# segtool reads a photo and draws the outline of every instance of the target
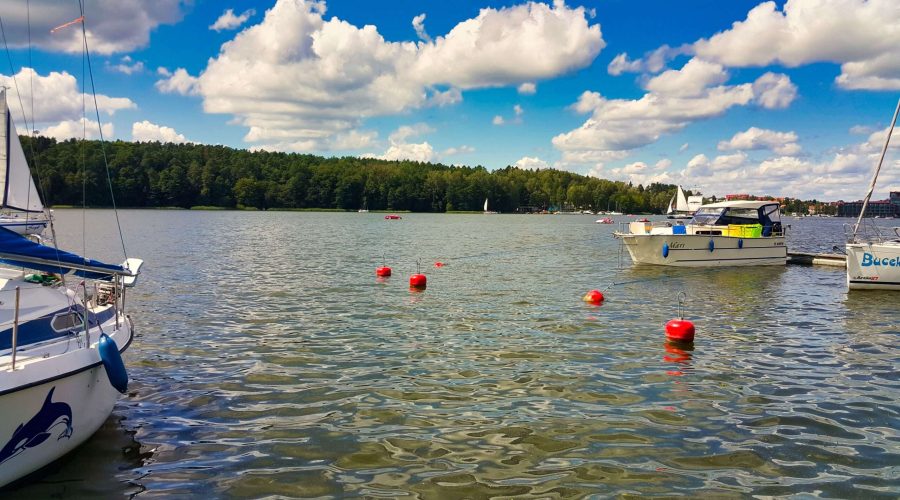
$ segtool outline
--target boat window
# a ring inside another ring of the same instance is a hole
[[[763,213],[767,218],[773,222],[780,222],[780,210],[778,205],[772,204],[774,205],[767,205],[762,208]]]
[[[716,224],[723,211],[723,208],[700,208],[694,215],[691,223],[695,224],[712,225]]]
[[[719,224],[723,225],[730,224],[752,224],[759,223],[759,214],[757,209],[745,208],[729,208],[721,219]]]
[[[81,327],[83,323],[81,316],[76,312],[59,313],[52,319],[51,326],[55,332],[66,332]]]

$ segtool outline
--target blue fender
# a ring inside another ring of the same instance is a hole
[[[669,253],[669,247],[667,243],[664,243],[662,247],[662,256],[665,258],[667,258]]]
[[[739,239],[738,242],[738,249],[742,249],[743,247],[743,239]]]
[[[710,252],[713,252],[715,247],[713,239],[710,239],[708,244],[708,248]]]
[[[104,333],[100,337],[98,348],[102,362],[112,386],[121,393],[125,393],[127,389],[128,377],[121,355],[114,340],[109,337]]]

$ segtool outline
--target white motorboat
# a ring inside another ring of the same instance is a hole
[[[91,436],[110,415],[119,393],[125,393],[128,380],[121,353],[129,347],[134,335],[133,323],[125,310],[125,288],[134,284],[142,263],[141,259],[128,259],[121,265],[109,265],[36,242],[10,228],[0,227],[0,487],[31,474],[73,450]],[[4,187],[5,205],[31,209],[33,204],[19,204],[15,188],[20,184],[29,184],[30,201],[40,203],[6,104],[5,90],[2,95],[7,157],[3,160],[8,180]]]
[[[628,232],[618,231],[613,235],[621,240],[635,264],[706,267],[776,265],[785,265],[787,258],[784,229],[781,223],[779,203],[771,201],[727,201],[702,206],[694,215],[690,223],[683,225],[669,222],[655,223],[636,221],[628,224]]]
[[[859,216],[850,233],[846,244],[847,264],[847,284],[849,290],[869,289],[892,290],[900,290],[900,227],[895,227],[889,232],[870,221],[864,221],[865,213],[876,184],[900,110],[900,100],[894,114],[879,161],[874,172],[869,189],[864,199]]]
[[[20,234],[41,234],[49,224],[49,212],[45,210],[35,185],[13,122],[7,104],[5,88],[0,88],[0,148],[0,198],[0,226]]]

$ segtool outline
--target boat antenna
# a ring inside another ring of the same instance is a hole
[[[91,91],[97,120],[100,146],[103,160],[105,168],[110,197],[117,225],[117,227],[124,256],[127,262],[127,252],[119,216],[115,200],[115,196],[111,179],[108,160],[102,128],[102,123],[100,118],[95,86],[90,57],[86,28],[87,20],[85,16],[83,0],[78,0],[81,18],[81,27],[84,51],[84,55],[86,59],[88,72],[91,84]]]
[[[858,218],[854,226],[852,236],[850,242],[856,242],[857,235],[859,227],[864,216],[870,199],[873,193],[878,175],[885,157],[892,134],[894,128],[900,111],[900,99],[898,99],[898,103],[883,147],[879,161],[876,168],[868,191],[863,201],[863,204]]]

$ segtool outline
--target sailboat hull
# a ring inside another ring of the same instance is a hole
[[[890,241],[881,243],[855,243],[846,245],[847,261],[847,280],[848,288],[852,290],[900,290],[900,241]]]
[[[7,229],[21,235],[41,235],[50,222],[45,217],[33,218],[27,218],[4,215],[0,215],[0,227]]]

